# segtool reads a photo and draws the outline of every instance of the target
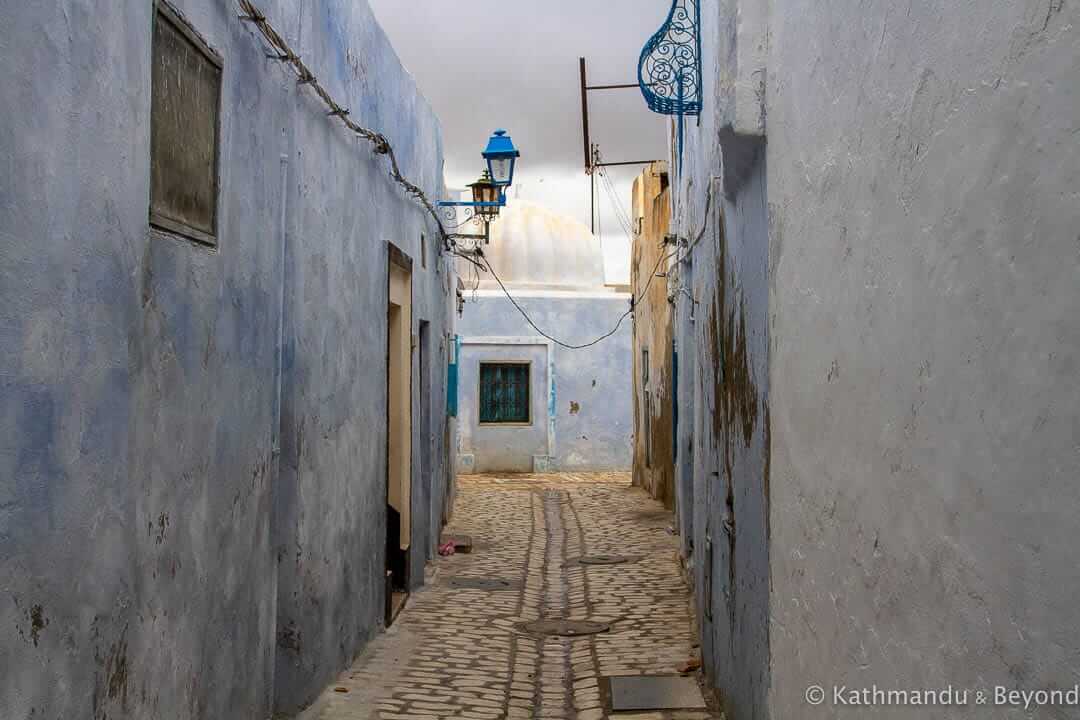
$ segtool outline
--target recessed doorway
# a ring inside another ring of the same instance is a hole
[[[404,605],[408,590],[409,565],[408,561],[411,533],[411,464],[412,404],[411,391],[412,369],[412,308],[411,259],[389,244],[388,282],[387,397],[387,506],[386,529],[386,626],[390,625]]]

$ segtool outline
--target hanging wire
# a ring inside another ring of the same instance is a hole
[[[612,180],[607,172],[606,168],[601,165],[602,157],[600,149],[597,145],[594,150],[596,165],[595,172],[599,173],[606,191],[612,204],[617,219],[624,231],[628,240],[633,241],[633,224],[630,216],[620,198]]]
[[[339,119],[351,132],[373,144],[375,153],[386,155],[390,162],[391,178],[405,189],[406,193],[418,201],[434,219],[446,250],[472,264],[477,274],[477,288],[479,283],[479,272],[490,272],[508,299],[527,321],[541,336],[566,349],[583,349],[593,346],[615,334],[648,290],[661,264],[679,252],[660,257],[639,297],[631,299],[631,307],[620,317],[611,331],[589,342],[577,345],[566,343],[542,331],[509,292],[480,249],[476,249],[475,256],[458,251],[434,205],[422,189],[407,179],[401,172],[393,147],[385,135],[361,126],[349,118],[350,111],[335,101],[313,73],[269,22],[266,17],[251,0],[237,0],[243,14],[239,18],[256,26],[265,40],[278,53],[269,57],[289,64],[296,74],[300,85],[310,85],[312,89],[329,109],[328,115]],[[600,172],[613,194],[617,216],[622,223],[622,209],[612,184],[605,172]],[[624,227],[629,237],[633,227]]]
[[[689,256],[703,237],[708,227],[709,219],[711,215],[711,210],[713,199],[714,182],[715,178],[710,178],[707,189],[705,210],[701,228],[695,237],[693,241],[689,243],[686,249],[686,256]]]
[[[632,241],[633,237],[632,223],[619,202],[618,194],[611,179],[605,172],[601,172],[602,183],[614,209],[616,218],[620,226],[628,240]]]
[[[477,301],[478,292],[480,284],[480,268],[475,266],[472,268],[474,277],[474,283],[472,289],[472,300],[475,304]]]
[[[676,243],[676,252],[679,256],[676,261],[677,271],[675,277],[675,285],[672,295],[685,294],[692,304],[696,306],[697,301],[687,288],[682,276],[685,271],[682,265],[692,254],[706,233],[712,213],[712,209],[715,181],[716,177],[709,179],[706,195],[706,200],[703,219],[699,230],[695,235],[692,241],[688,242],[685,248],[680,248],[679,243]]]
[[[677,251],[660,257],[654,267],[644,288],[639,296],[631,297],[630,308],[620,316],[612,330],[587,343],[577,344],[567,343],[543,331],[532,319],[526,311],[510,293],[501,279],[492,267],[489,261],[479,249],[476,253],[486,272],[490,272],[504,294],[526,321],[538,334],[559,346],[571,350],[578,350],[591,347],[616,334],[627,317],[631,315],[636,307],[645,296],[662,263],[674,257]]]
[[[620,222],[628,237],[632,237],[633,233],[632,228],[632,222],[629,214],[623,205],[612,180],[605,170],[601,175],[607,188],[608,193]]]
[[[265,40],[276,53],[267,56],[286,63],[295,71],[300,85],[308,85],[329,109],[328,115],[339,119],[351,131],[361,138],[373,144],[375,153],[388,156],[391,178],[405,189],[406,193],[419,202],[429,213],[436,222],[444,247],[447,251],[456,244],[449,235],[434,205],[422,189],[410,181],[402,174],[393,148],[386,136],[376,131],[365,128],[350,119],[350,111],[335,101],[314,74],[269,22],[266,17],[251,0],[237,0],[242,12],[240,19],[251,23],[257,27]]]

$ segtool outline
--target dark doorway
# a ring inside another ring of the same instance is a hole
[[[421,528],[416,541],[422,544],[417,550],[422,551],[423,555],[416,555],[429,561],[434,559],[434,543],[431,535],[439,530],[431,525],[430,518],[431,494],[434,486],[432,458],[434,454],[432,432],[431,402],[432,386],[430,348],[430,325],[428,321],[420,321],[418,335],[419,393],[419,459],[418,490],[416,494],[417,506],[414,515]],[[414,568],[414,572],[423,572],[423,568]]]
[[[388,278],[387,395],[387,453],[386,580],[386,626],[390,625],[405,603],[409,576],[408,558],[411,543],[412,449],[412,365],[411,260],[390,245]]]

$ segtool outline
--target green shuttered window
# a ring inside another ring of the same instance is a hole
[[[480,422],[487,424],[530,424],[530,365],[526,363],[480,363]]]

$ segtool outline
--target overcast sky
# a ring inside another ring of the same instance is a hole
[[[446,177],[450,187],[463,187],[477,178],[484,165],[480,154],[492,130],[505,127],[522,153],[511,194],[574,217],[589,224],[589,184],[584,172],[578,57],[587,57],[590,84],[635,83],[639,53],[646,40],[661,26],[671,5],[668,0],[547,0],[543,2],[513,0],[369,0],[401,58],[442,121],[446,158]],[[608,161],[666,158],[665,122],[661,116],[650,113],[637,89],[589,92],[591,135]],[[628,278],[628,241],[606,191],[597,190],[609,282]],[[608,169],[618,199],[629,214],[631,184],[640,167]]]

